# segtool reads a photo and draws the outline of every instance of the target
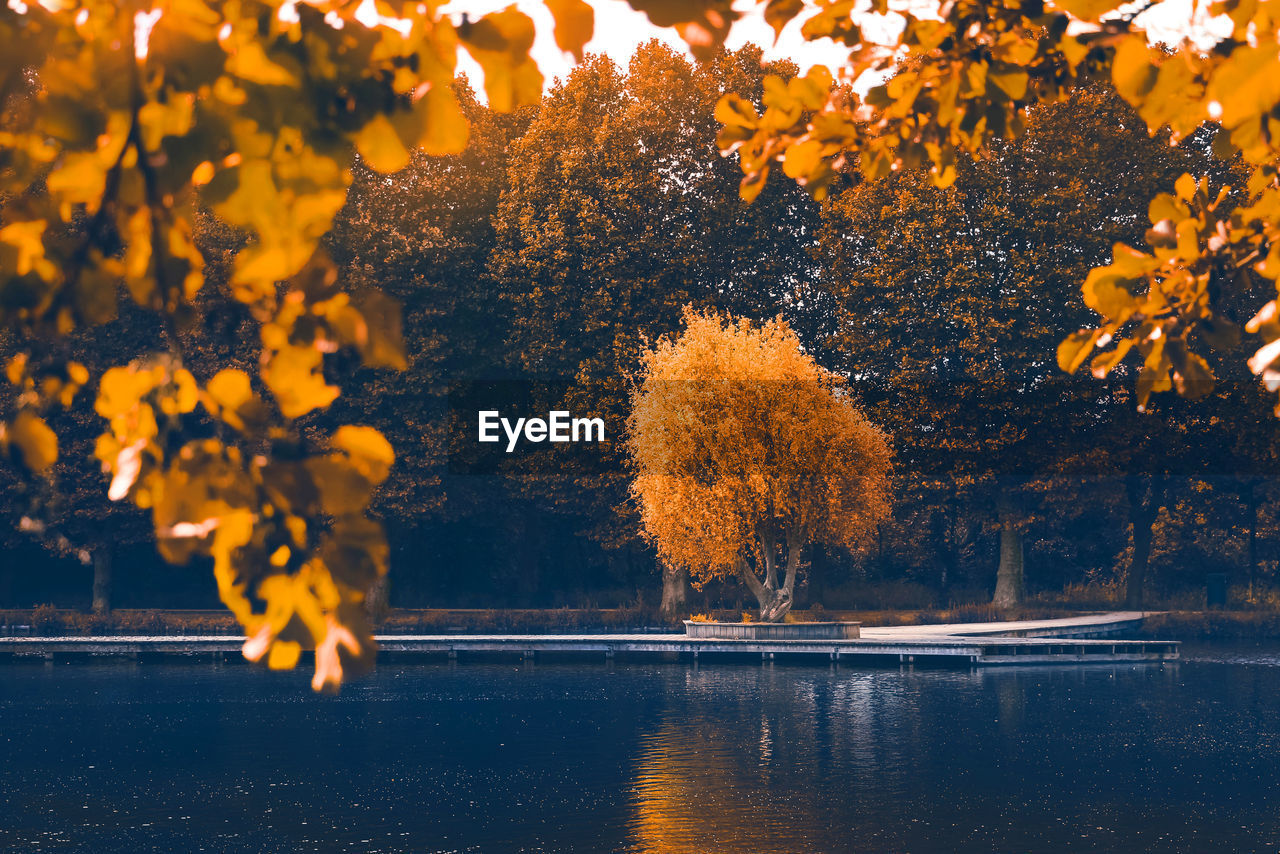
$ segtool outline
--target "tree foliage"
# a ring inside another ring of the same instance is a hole
[[[723,149],[740,154],[743,197],[754,197],[775,165],[822,196],[836,175],[850,170],[871,181],[901,169],[926,168],[937,187],[955,182],[959,155],[987,155],[995,141],[1023,134],[1028,107],[1063,100],[1077,87],[1108,78],[1154,133],[1169,133],[1175,142],[1209,122],[1219,128],[1214,149],[1224,157],[1239,156],[1249,170],[1242,184],[1224,185],[1201,173],[1184,173],[1150,200],[1147,216],[1151,226],[1142,239],[1114,245],[1111,264],[1095,266],[1082,283],[1083,300],[1098,318],[1061,343],[1058,364],[1070,373],[1087,363],[1101,377],[1127,358],[1137,363],[1136,398],[1143,407],[1153,392],[1173,390],[1187,397],[1203,397],[1215,381],[1204,348],[1235,348],[1240,329],[1220,312],[1225,293],[1250,289],[1250,277],[1280,282],[1280,173],[1276,136],[1280,89],[1275,86],[1280,28],[1270,3],[1211,2],[1205,10],[1224,21],[1231,34],[1199,44],[1187,38],[1175,46],[1151,45],[1138,20],[1141,14],[1181,17],[1170,1],[1130,6],[1104,0],[1015,1],[971,0],[903,9],[875,0],[868,15],[850,0],[817,0],[816,10],[799,3],[769,3],[777,27],[801,15],[806,39],[832,38],[850,48],[849,60],[836,74],[820,66],[796,80],[767,79],[763,112],[730,95],[718,104]],[[1280,316],[1271,298],[1244,325],[1261,339],[1248,364],[1270,391],[1280,390]],[[868,35],[875,17],[892,12],[903,25],[878,42]],[[847,86],[865,74],[884,79],[860,97]]]
[[[1165,136],[1149,137],[1133,109],[1105,83],[1074,91],[1067,101],[1030,109],[1023,135],[997,143],[983,160],[962,156],[957,162],[958,181],[942,190],[920,169],[834,191],[823,209],[821,266],[841,323],[826,361],[855,377],[871,416],[893,434],[906,501],[950,516],[959,502],[981,517],[1001,517],[1005,539],[1034,528],[1046,483],[1084,502],[1105,478],[1125,492],[1123,478],[1166,477],[1173,473],[1233,472],[1263,463],[1263,456],[1243,447],[1238,457],[1226,448],[1258,441],[1271,431],[1255,424],[1259,402],[1240,366],[1228,361],[1217,366],[1225,380],[1215,401],[1190,406],[1176,397],[1159,402],[1151,419],[1134,413],[1134,394],[1120,381],[1097,383],[1059,373],[1052,354],[1063,330],[1088,322],[1088,308],[1072,297],[1080,282],[1117,241],[1137,239],[1144,229],[1146,201],[1159,186],[1188,170],[1229,172],[1209,154],[1206,133],[1171,146]],[[1071,518],[1061,502],[1047,512]],[[1122,365],[1116,379],[1124,379],[1132,368]]]
[[[889,510],[890,448],[883,433],[867,421],[839,377],[819,367],[784,321],[776,320],[760,325],[689,311],[680,337],[665,339],[645,355],[643,380],[636,391],[627,444],[637,472],[632,491],[639,503],[645,532],[666,562],[687,567],[698,581],[738,575],[758,598],[762,620],[779,621],[791,607],[803,550],[813,542],[858,549]]]
[[[290,668],[304,647],[316,649],[316,689],[337,686],[344,662],[368,660],[373,642],[357,608],[368,586],[386,571],[386,541],[364,509],[394,459],[390,444],[374,429],[346,424],[319,438],[301,429],[297,421],[332,404],[341,391],[326,375],[328,360],[350,351],[370,367],[404,367],[398,308],[377,290],[345,288],[320,244],[345,201],[357,155],[372,169],[391,173],[409,164],[412,148],[432,155],[459,152],[468,141],[468,123],[452,85],[460,47],[482,65],[489,104],[502,111],[539,99],[543,78],[529,56],[533,21],[513,8],[456,23],[433,4],[180,2],[12,4],[0,11],[0,38],[14,47],[0,68],[0,93],[7,115],[0,133],[0,307],[6,327],[44,342],[116,317],[118,289],[162,318],[163,349],[89,377],[86,366],[37,349],[14,356],[6,371],[19,392],[0,444],[34,476],[52,472],[59,448],[48,418],[88,384],[96,393],[95,411],[107,423],[95,451],[110,479],[107,497],[150,509],[163,555],[179,563],[199,553],[212,556],[220,593],[251,634],[245,654]],[[204,207],[244,236],[225,286],[233,299],[248,309],[261,330],[257,377],[237,366],[196,374],[182,352],[206,278],[206,260],[193,238]],[[592,15],[584,3],[550,3],[560,45],[577,53],[590,35]],[[692,10],[695,28],[707,10]]]
[[[386,572],[386,543],[367,506],[395,457],[384,435],[367,426],[316,422],[339,398],[338,367],[354,360],[374,370],[406,366],[396,302],[331,262],[324,244],[358,168],[396,173],[416,156],[459,153],[469,142],[467,109],[453,84],[458,50],[465,50],[482,66],[487,103],[502,112],[539,99],[543,80],[530,55],[533,21],[515,8],[454,20],[437,5],[363,2],[49,2],[0,8],[0,35],[8,49],[0,67],[0,320],[21,345],[5,367],[14,395],[0,432],[2,450],[35,480],[58,474],[60,420],[89,397],[103,426],[95,448],[113,498],[149,510],[163,555],[178,562],[200,554],[212,561],[221,594],[252,635],[245,652],[278,667],[291,667],[304,647],[317,649],[316,688],[336,687],[347,665],[367,660],[374,647],[358,607],[369,584]],[[1009,3],[973,0],[899,14],[904,26],[883,45],[865,38],[864,13],[848,0],[815,3],[760,2],[777,30],[804,13],[806,39],[831,37],[851,48],[845,68],[765,76],[758,96],[727,84],[719,92],[720,147],[738,152],[746,198],[757,197],[773,164],[820,196],[842,170],[873,178],[921,165],[941,187],[956,179],[962,155],[985,156],[1002,139],[1024,133],[1028,106],[1061,100],[1083,83],[1106,75],[1152,130],[1185,138],[1207,120],[1221,127],[1215,148],[1247,164],[1244,182],[1187,173],[1151,202],[1144,238],[1115,246],[1112,262],[1085,277],[1085,303],[1101,318],[1058,348],[1060,366],[1105,374],[1125,358],[1137,357],[1137,399],[1167,388],[1198,395],[1214,377],[1201,345],[1232,347],[1239,332],[1221,310],[1260,279],[1268,287],[1280,277],[1274,127],[1277,26],[1267,3],[1216,2],[1233,31],[1212,48],[1152,48],[1132,17],[1090,0]],[[93,368],[62,346],[75,331],[115,319],[121,296],[156,316],[154,348]],[[657,25],[676,27],[699,59],[710,60],[741,13],[727,0],[687,3],[629,0]],[[1243,326],[1263,342],[1248,365],[1272,389],[1280,388],[1280,322],[1272,299]],[[582,0],[549,0],[559,46],[579,56],[592,31],[594,15]],[[253,345],[201,349],[194,339],[229,327],[211,307],[210,289],[225,294],[228,318],[247,320]],[[232,234],[215,253],[201,243],[201,218],[210,215]],[[861,97],[849,84],[866,71],[887,78]],[[873,14],[890,12],[887,0],[874,0]],[[641,122],[639,136],[662,128]]]
[[[532,382],[552,380],[569,386],[560,405],[622,424],[628,409],[627,377],[636,372],[646,345],[678,328],[683,304],[714,308],[760,319],[781,311],[798,320],[814,278],[807,253],[817,221],[817,205],[796,186],[780,185],[749,206],[736,197],[736,166],[718,155],[713,106],[724,90],[758,100],[765,70],[757,46],[721,53],[699,67],[657,41],[641,45],[625,70],[604,56],[592,56],[549,92],[537,115],[510,153],[508,183],[495,219],[497,243],[491,259],[493,293],[509,305],[508,369]],[[627,499],[628,479],[621,444],[609,443],[584,466],[568,459],[556,478],[521,477],[518,482],[543,505],[579,515],[590,537],[614,549],[639,546],[635,510]]]

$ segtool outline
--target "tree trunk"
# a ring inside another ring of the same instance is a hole
[[[390,612],[389,595],[389,578],[388,574],[382,574],[373,584],[366,595],[365,604],[366,614],[371,624],[376,627],[384,621]]]
[[[815,544],[812,548],[808,573],[807,595],[809,606],[822,605],[826,590],[829,555],[827,549],[819,544]]]
[[[743,559],[738,564],[739,573],[757,599],[759,606],[759,618],[761,622],[780,622],[793,607],[795,583],[803,544],[796,533],[789,532],[787,538],[787,559],[781,587],[777,587],[778,580],[776,554],[772,550],[773,541],[771,537],[762,537],[762,550],[765,556],[766,576],[764,583],[759,579]]]
[[[1254,602],[1257,570],[1257,522],[1259,503],[1257,492],[1257,481],[1250,479],[1247,495],[1247,502],[1249,517],[1248,559],[1248,584],[1250,602]]]
[[[94,613],[104,614],[110,611],[110,606],[112,575],[112,554],[109,548],[103,547],[95,550],[93,554],[93,564],[92,609]]]
[[[954,530],[956,525],[953,508],[948,504],[939,512],[932,515],[931,522],[932,533],[934,538],[935,558],[939,568],[938,581],[939,592],[944,594],[954,579],[956,558]]]
[[[767,591],[767,595],[756,594],[759,605],[759,618],[761,622],[780,622],[791,609],[793,604],[792,591],[785,589],[775,591]]]
[[[662,598],[660,606],[660,617],[664,623],[672,623],[687,616],[688,606],[689,576],[685,568],[674,568],[663,564],[662,571]]]
[[[1144,606],[1146,580],[1154,525],[1162,503],[1162,485],[1157,479],[1147,475],[1131,475],[1126,478],[1126,491],[1128,496],[1131,525],[1131,536],[1133,549],[1132,560],[1126,581],[1125,602],[1127,608],[1139,610]]]
[[[1000,499],[998,511],[1001,528],[1000,533],[1000,556],[993,604],[996,608],[1005,609],[1016,607],[1022,603],[1025,591],[1024,572],[1024,554],[1022,538],[1013,516],[1012,507],[1007,499]]]

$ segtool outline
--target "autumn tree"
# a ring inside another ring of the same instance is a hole
[[[635,392],[627,442],[636,475],[631,492],[639,504],[644,530],[665,562],[687,567],[698,581],[739,576],[757,598],[761,620],[780,621],[790,609],[805,548],[815,543],[858,549],[889,510],[890,449],[884,434],[864,417],[841,378],[819,367],[782,319],[759,324],[691,310],[685,313],[685,329],[677,338],[666,338],[645,354],[642,380]]]
[[[800,3],[770,3],[767,15],[778,28],[801,16],[806,39],[831,38],[849,48],[849,60],[835,71],[816,65],[802,79],[768,79],[764,111],[729,95],[718,104],[722,148],[740,154],[743,197],[756,195],[774,167],[823,196],[838,175],[852,173],[874,181],[900,170],[924,169],[938,188],[955,183],[962,155],[987,155],[996,143],[1025,133],[1028,108],[1062,100],[1079,87],[1108,78],[1153,133],[1183,139],[1209,123],[1221,129],[1213,148],[1223,158],[1239,157],[1249,173],[1242,184],[1215,181],[1205,172],[1185,172],[1149,200],[1149,229],[1139,240],[1115,243],[1110,264],[1095,266],[1080,285],[1084,301],[1097,317],[1061,343],[1057,362],[1070,373],[1088,364],[1101,377],[1128,358],[1133,361],[1138,404],[1145,407],[1152,392],[1171,391],[1200,398],[1215,379],[1204,354],[1215,347],[1235,348],[1237,327],[1220,310],[1232,294],[1249,290],[1254,276],[1271,287],[1280,280],[1280,166],[1272,113],[1280,103],[1280,91],[1274,87],[1280,27],[1268,3],[1215,2],[1207,8],[1231,29],[1225,36],[1187,20],[1187,33],[1176,45],[1153,44],[1141,21],[1188,19],[1171,1],[1133,5],[1101,0],[1011,3],[974,0],[893,11],[902,26],[874,40],[863,29],[869,20],[855,3],[820,0],[813,9]],[[1280,388],[1280,314],[1270,293],[1243,327],[1258,338],[1248,366],[1272,392]],[[880,77],[861,97],[833,81],[851,83],[864,75]],[[889,13],[887,0],[874,0],[871,11]]]
[[[449,480],[447,437],[448,393],[461,383],[490,375],[505,358],[506,307],[486,269],[494,244],[493,217],[506,182],[507,149],[526,129],[533,108],[501,114],[479,101],[467,80],[455,83],[456,98],[471,127],[468,147],[458,154],[433,156],[417,150],[403,170],[381,175],[361,162],[356,165],[347,201],[325,242],[344,281],[354,288],[375,289],[401,304],[406,367],[398,372],[372,371],[350,363],[338,375],[363,392],[337,400],[328,417],[376,425],[397,450],[397,463],[376,495],[371,510],[395,524],[390,548],[408,548],[429,525],[461,522],[479,510],[464,480]],[[385,576],[370,603],[374,610],[385,610],[390,594]],[[404,566],[396,581],[410,587],[421,579],[418,566]]]
[[[483,68],[489,105],[500,112],[538,99],[543,79],[529,55],[534,23],[515,8],[454,21],[440,5],[318,2],[183,3],[11,3],[0,10],[0,97],[6,109],[0,144],[0,319],[33,351],[11,365],[20,393],[4,418],[3,448],[31,477],[49,474],[59,454],[53,414],[86,385],[106,426],[96,454],[109,471],[109,496],[150,510],[163,553],[178,563],[197,553],[212,558],[222,596],[254,636],[246,652],[285,668],[305,646],[317,647],[317,687],[336,685],[345,660],[367,658],[372,640],[355,617],[364,589],[386,570],[384,538],[365,508],[394,455],[384,438],[362,425],[344,425],[322,437],[299,421],[331,405],[341,392],[325,375],[333,361],[356,356],[372,367],[401,367],[395,307],[375,291],[348,292],[320,246],[346,196],[357,154],[379,173],[402,169],[415,146],[434,154],[457,153],[469,132],[452,87],[457,51],[465,48]],[[845,84],[867,70],[888,78],[859,98],[827,69],[764,79],[760,102],[729,92],[718,106],[722,148],[739,152],[745,196],[757,197],[773,164],[820,195],[841,171],[876,179],[920,165],[939,186],[955,180],[959,155],[987,153],[996,139],[1021,134],[1029,105],[1060,100],[1081,83],[1107,74],[1150,127],[1185,137],[1207,120],[1221,124],[1220,153],[1238,152],[1250,171],[1241,204],[1206,176],[1187,173],[1153,201],[1144,248],[1123,245],[1084,282],[1085,302],[1100,316],[1058,352],[1062,368],[1100,370],[1137,355],[1139,402],[1160,389],[1200,389],[1208,377],[1202,344],[1223,341],[1219,297],[1254,275],[1270,286],[1280,277],[1277,169],[1270,114],[1280,97],[1272,86],[1278,28],[1267,4],[1221,4],[1233,31],[1209,51],[1189,42],[1167,50],[1149,46],[1130,9],[1088,0],[1014,4],[974,0],[901,13],[903,28],[881,45],[864,37],[856,4],[826,0],[815,3],[760,2],[776,28],[803,14],[806,39],[833,38],[851,49],[836,77]],[[181,345],[205,279],[205,259],[191,236],[202,205],[245,234],[226,288],[259,327],[257,365],[196,371]],[[161,332],[152,353],[94,376],[42,344],[113,318],[121,293],[156,315]],[[630,0],[657,25],[676,27],[699,59],[711,59],[741,13],[727,0],[685,4]],[[1271,300],[1245,326],[1262,339],[1249,367],[1271,386],[1280,386],[1280,323]],[[549,0],[558,45],[580,56],[594,23],[582,0]]]
[[[808,254],[817,220],[817,206],[800,188],[779,183],[748,206],[736,196],[738,166],[717,151],[714,104],[725,90],[759,102],[765,73],[795,74],[787,63],[762,69],[759,47],[717,53],[700,66],[655,40],[640,47],[624,69],[602,56],[591,56],[548,94],[530,128],[510,153],[509,183],[496,218],[498,242],[492,257],[495,293],[510,304],[509,356],[514,369],[534,381],[563,381],[570,386],[564,406],[621,424],[629,407],[626,377],[637,369],[643,348],[678,327],[682,306],[691,303],[757,319],[782,311],[801,328],[819,323],[809,298],[816,275]],[[521,479],[530,500],[531,527],[548,514],[577,518],[584,534],[627,559],[654,560],[637,536],[621,445],[611,445],[584,466],[568,463],[562,478]],[[685,609],[683,568],[669,566],[664,569],[662,613],[670,619]]]
[[[398,309],[378,291],[346,291],[319,243],[344,203],[357,153],[376,171],[398,171],[415,147],[438,155],[462,150],[469,130],[452,88],[458,49],[464,46],[485,70],[489,104],[502,111],[538,98],[543,78],[528,57],[533,22],[513,9],[455,23],[433,6],[405,6],[395,18],[369,3],[159,4],[11,4],[0,11],[0,35],[9,47],[0,70],[5,117],[0,144],[0,317],[25,347],[7,366],[18,393],[0,434],[0,445],[32,477],[48,476],[58,459],[58,440],[50,425],[86,384],[97,393],[94,410],[106,423],[95,450],[110,479],[107,497],[149,509],[163,556],[178,564],[199,553],[212,557],[220,595],[250,633],[246,656],[290,668],[304,647],[317,649],[315,688],[335,687],[350,663],[369,660],[373,645],[358,608],[366,589],[387,570],[382,528],[364,512],[394,455],[378,431],[357,424],[310,434],[298,420],[329,406],[341,391],[325,377],[326,359],[358,357],[371,367],[401,367]],[[206,208],[242,235],[225,285],[228,294],[250,314],[260,333],[255,373],[225,363],[202,371],[185,348],[206,281],[206,259],[194,239],[199,212]],[[56,345],[72,330],[113,320],[121,291],[159,320],[151,351],[90,376],[83,362],[67,362]],[[590,34],[592,15],[584,3],[556,3],[560,42],[577,51]]]
[[[1036,477],[1053,473],[1068,459],[1090,467],[1090,473],[1145,471],[1182,451],[1164,411],[1160,422],[1132,418],[1132,399],[1117,400],[1109,388],[1062,377],[1053,359],[1061,331],[1086,323],[1090,311],[1072,297],[1078,283],[1117,240],[1134,239],[1141,231],[1147,199],[1163,182],[1211,160],[1201,139],[1176,148],[1148,135],[1135,111],[1105,85],[1076,91],[1067,102],[1032,109],[1016,141],[995,143],[986,159],[957,158],[955,184],[937,189],[923,170],[907,171],[839,191],[824,205],[820,255],[841,328],[830,344],[829,363],[856,378],[874,417],[894,434],[906,494],[937,504],[943,516],[955,513],[948,505],[966,497],[998,525],[1001,541],[994,601],[1003,608],[1019,604],[1025,588],[1022,534],[1032,514],[1025,488]]]

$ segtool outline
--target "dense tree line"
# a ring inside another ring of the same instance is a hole
[[[794,76],[794,67],[761,68],[759,49],[748,47],[698,67],[655,42],[641,48],[626,69],[593,56],[531,108],[495,114],[460,82],[457,100],[471,124],[471,143],[457,156],[414,154],[406,167],[390,175],[360,168],[326,245],[342,279],[400,301],[407,369],[397,374],[338,358],[324,370],[358,392],[300,420],[303,430],[322,435],[347,422],[375,425],[396,447],[397,461],[371,508],[387,522],[393,564],[391,602],[407,606],[540,606],[680,602],[686,581],[661,567],[642,539],[619,434],[644,347],[678,328],[684,305],[765,322],[781,314],[820,365],[846,376],[872,421],[888,430],[895,452],[895,513],[856,553],[818,548],[806,556],[798,604],[942,604],[998,597],[1001,603],[1074,584],[1121,585],[1133,605],[1147,589],[1170,594],[1201,589],[1206,572],[1226,571],[1241,585],[1270,583],[1280,562],[1269,403],[1239,364],[1214,364],[1219,386],[1208,401],[1154,398],[1140,414],[1123,368],[1105,384],[1063,376],[1053,356],[1063,335],[1092,321],[1076,290],[1116,242],[1142,239],[1149,199],[1183,172],[1229,175],[1203,132],[1172,147],[1106,87],[1082,90],[1063,103],[1033,108],[1024,134],[981,159],[957,158],[958,181],[944,190],[909,169],[875,182],[847,180],[820,203],[790,182],[770,181],[750,206],[738,197],[739,166],[717,150],[714,105],[728,92],[759,105],[766,73]],[[36,497],[6,481],[10,553],[38,563],[73,556],[49,576],[77,602],[90,598],[89,566],[116,566],[116,601],[128,604],[213,604],[208,571],[168,569],[173,596],[160,603],[140,595],[158,576],[136,508],[102,505],[91,470],[93,430],[86,422],[64,449],[54,490]],[[549,465],[477,473],[450,453],[450,392],[493,380],[523,384],[539,402],[603,416],[614,431],[603,448]],[[214,286],[195,303],[202,334],[187,342],[193,369],[252,361],[258,332],[247,310]],[[153,320],[126,312],[118,324],[79,334],[79,358],[105,366],[149,347]],[[210,282],[225,287],[237,232],[209,216],[196,233]],[[55,586],[28,585],[0,592],[13,605],[52,597]],[[32,500],[52,508],[42,531],[17,530]],[[703,593],[712,605],[740,602],[741,591],[712,582]],[[896,584],[899,598],[863,592]],[[30,550],[31,541],[54,546],[46,556]]]

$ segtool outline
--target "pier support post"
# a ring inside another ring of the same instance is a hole
[[[448,649],[448,656],[449,660],[454,661],[458,660],[458,653],[456,649]]]

